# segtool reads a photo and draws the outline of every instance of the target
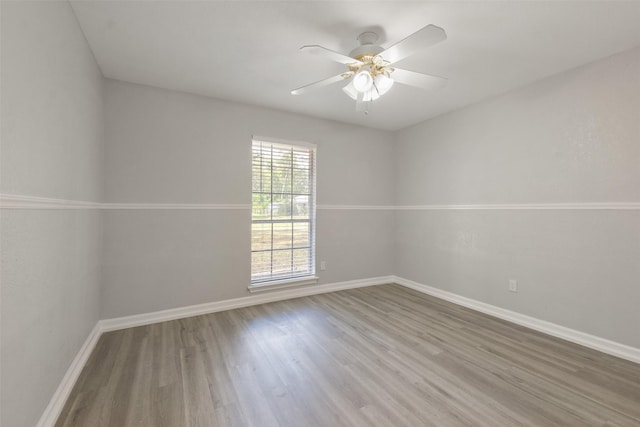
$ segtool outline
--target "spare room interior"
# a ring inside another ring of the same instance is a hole
[[[1,427],[137,426],[640,426],[640,1],[264,1],[0,0],[1,36],[0,254],[0,423]]]

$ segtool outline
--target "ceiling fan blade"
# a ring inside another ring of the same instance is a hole
[[[346,73],[343,73],[338,75],[306,85],[293,90],[291,92],[292,95],[298,95],[303,94],[310,90],[311,90],[332,84],[343,80],[349,77],[345,77]]]
[[[336,62],[349,65],[350,64],[359,64],[362,62],[348,56],[332,50],[323,47],[318,45],[308,45],[306,46],[302,46],[301,49],[309,53],[314,55],[323,56]]]
[[[356,102],[356,111],[361,112],[367,112],[367,104],[364,100],[364,93],[360,92],[357,97]]]
[[[403,59],[423,49],[445,40],[447,37],[445,31],[441,28],[430,24],[426,26],[393,45],[379,54],[381,56],[390,63],[394,63]]]
[[[424,89],[436,89],[446,85],[447,79],[442,77],[426,74],[395,68],[391,75],[391,77],[395,82]]]

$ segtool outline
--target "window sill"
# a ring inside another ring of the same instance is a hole
[[[248,285],[248,289],[251,293],[285,288],[315,284],[318,282],[319,277],[315,276],[302,276],[304,277],[299,277],[288,279],[277,280],[253,284]]]

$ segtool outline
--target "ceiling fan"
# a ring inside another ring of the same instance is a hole
[[[375,44],[379,36],[374,32],[368,31],[358,35],[359,46],[346,55],[318,45],[309,45],[300,47],[306,52],[324,57],[347,66],[348,70],[335,76],[291,90],[292,95],[299,95],[318,88],[346,80],[351,80],[342,90],[350,97],[356,101],[356,111],[366,111],[366,106],[372,101],[387,93],[395,82],[424,89],[432,89],[440,87],[446,83],[446,79],[442,77],[400,69],[391,65],[421,50],[429,47],[446,39],[446,33],[442,28],[432,25],[428,25],[386,49]]]

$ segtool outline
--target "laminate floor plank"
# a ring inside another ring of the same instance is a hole
[[[382,285],[288,300],[106,333],[98,341],[55,426],[243,427],[436,426],[640,426],[640,365],[633,363],[515,325],[397,285]]]

